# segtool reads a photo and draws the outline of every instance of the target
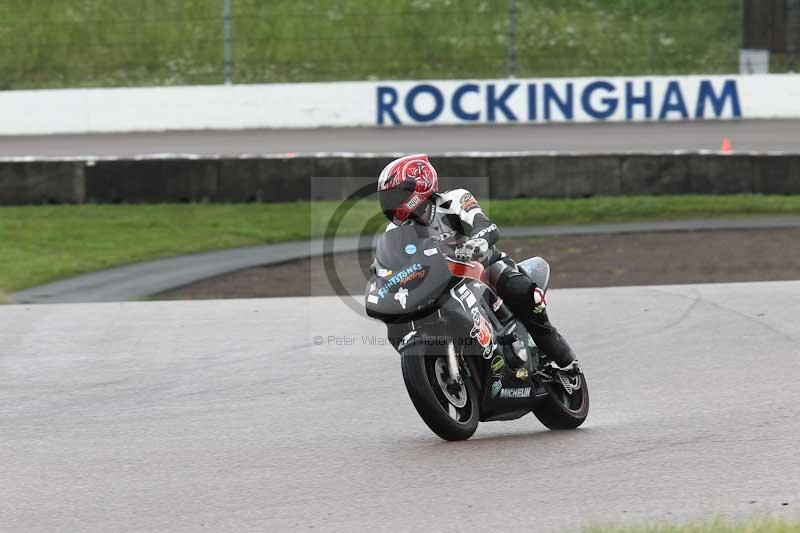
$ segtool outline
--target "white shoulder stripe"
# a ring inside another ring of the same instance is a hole
[[[460,211],[460,217],[462,221],[470,225],[470,226],[474,226],[474,221],[475,215],[479,213],[483,213],[482,209],[478,207],[473,209],[469,211]]]

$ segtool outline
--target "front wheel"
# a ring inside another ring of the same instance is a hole
[[[559,373],[555,380],[544,385],[549,394],[533,411],[534,415],[538,418],[540,422],[550,429],[573,429],[579,427],[585,420],[588,415],[589,407],[589,396],[587,383],[583,373],[568,375]]]
[[[470,379],[463,377],[461,384],[452,380],[449,374],[446,356],[426,354],[424,345],[419,344],[408,347],[402,354],[401,364],[404,381],[409,395],[415,408],[423,420],[434,433],[443,439],[452,441],[465,440],[473,435],[479,423],[478,395]]]

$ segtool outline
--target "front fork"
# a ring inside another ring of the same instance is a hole
[[[463,378],[461,375],[459,368],[458,359],[454,344],[452,341],[447,344],[447,359],[448,371],[452,380],[459,385],[463,383]]]

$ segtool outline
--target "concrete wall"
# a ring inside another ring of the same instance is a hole
[[[0,91],[0,135],[220,129],[341,127],[345,126],[456,125],[504,123],[621,122],[687,120],[800,118],[800,75],[794,74],[755,75],[642,76],[630,77],[396,81],[377,81],[250,85],[12,91]]]
[[[143,203],[209,201],[218,202],[283,201],[344,198],[360,186],[372,184],[381,168],[398,154],[280,158],[107,160],[93,161],[0,161],[0,204],[83,203]],[[748,193],[771,194],[800,194],[800,155],[784,154],[613,154],[583,155],[526,153],[522,154],[474,154],[430,156],[442,177],[443,188],[478,182],[477,195],[498,198],[538,197],[553,198],[585,197],[599,195],[680,194],[729,194]],[[489,178],[476,182],[475,177]]]
[[[67,161],[27,161],[23,162],[0,162],[0,204],[8,205],[15,204],[37,204],[50,203],[54,204],[69,203],[81,203],[85,202],[86,166],[85,162]]]

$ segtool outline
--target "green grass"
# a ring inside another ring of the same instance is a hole
[[[583,533],[796,533],[800,532],[800,521],[786,521],[773,518],[751,519],[745,522],[735,523],[721,519],[697,522],[681,525],[659,524],[647,526],[637,526],[619,527],[613,526],[584,528]]]
[[[234,82],[247,83],[345,80],[504,77],[508,74],[508,0],[465,2],[458,0],[234,0],[233,39]],[[221,83],[223,76],[222,0],[116,0],[5,0],[0,5],[0,89],[88,86],[125,86]],[[517,0],[516,33],[517,77],[535,76],[726,73],[737,72],[740,35],[740,0]]]
[[[569,224],[687,219],[703,219],[761,215],[800,215],[800,196],[706,195],[676,195],[672,196],[650,196],[628,197],[622,196],[567,200],[525,199],[482,201],[481,206],[501,225],[526,225]]]
[[[276,242],[307,239],[324,235],[328,222],[341,204],[335,202],[301,203],[276,204],[100,205],[0,207],[0,241],[3,245],[0,257],[0,291],[11,292],[57,279],[128,263],[189,253]],[[673,219],[735,217],[757,215],[800,215],[800,196],[660,196],[656,197],[606,197],[572,200],[484,200],[482,204],[486,212],[501,228],[514,225],[543,225]],[[355,235],[366,226],[371,231],[378,230],[385,223],[373,202],[345,205],[349,212],[342,219],[337,235]]]

